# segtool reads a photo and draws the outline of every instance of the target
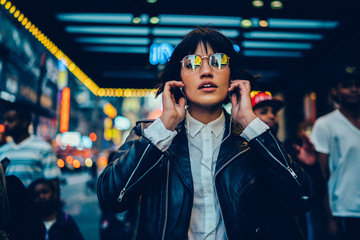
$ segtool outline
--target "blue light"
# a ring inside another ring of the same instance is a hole
[[[336,21],[315,20],[311,20],[293,19],[282,19],[270,18],[269,20],[268,18],[269,27],[282,28],[307,28],[316,29],[323,28],[327,29],[328,28],[332,29],[337,27],[339,23]]]
[[[303,56],[301,52],[295,51],[275,51],[249,50],[244,50],[243,52],[244,56],[257,57],[286,57],[299,58]]]
[[[312,48],[312,44],[310,43],[304,43],[284,42],[274,42],[254,41],[244,41],[242,44],[243,47],[248,48],[259,48],[284,49],[310,49]]]
[[[159,24],[170,25],[189,25],[193,26],[198,25],[202,25],[213,24],[217,26],[238,27],[240,26],[242,18],[240,17],[217,16],[210,16],[188,15],[174,15],[162,14],[158,16],[160,20]]]
[[[164,43],[168,43],[174,45],[176,45],[180,43],[182,39],[180,38],[154,38],[153,43],[158,43],[156,44]]]
[[[93,143],[89,137],[87,136],[81,136],[81,145],[85,148],[92,148]]]
[[[169,36],[182,37],[186,35],[188,33],[194,29],[192,28],[171,28],[159,27],[155,27],[154,29],[153,27],[152,34],[155,36]],[[235,38],[239,36],[239,31],[234,29],[219,29],[219,31],[223,33],[226,36],[230,38]]]
[[[87,46],[82,48],[84,51],[93,52],[101,52],[120,53],[135,53],[144,54],[148,53],[148,48],[146,47],[131,47],[113,46]]]
[[[165,43],[157,44],[155,43],[150,46],[149,57],[149,61],[152,65],[161,64],[165,64],[171,56],[174,50],[171,44]]]
[[[76,42],[87,43],[106,44],[116,44],[135,45],[148,45],[150,41],[148,38],[135,38],[117,37],[79,37],[75,39]]]
[[[73,33],[78,33],[97,34],[101,34],[120,35],[146,35],[150,34],[150,28],[146,27],[127,27],[107,26],[67,26],[65,29],[66,32]]]
[[[253,39],[251,38],[264,39],[289,39],[308,40],[319,40],[323,39],[323,35],[322,34],[308,33],[299,33],[279,32],[271,32],[259,31],[256,31],[252,32],[247,32],[243,34],[244,38]]]
[[[233,47],[236,52],[240,52],[240,46],[237,44],[233,44]]]
[[[114,120],[114,125],[116,129],[121,130],[126,130],[130,129],[131,124],[129,119],[125,117],[121,116],[117,116]]]
[[[57,14],[57,18],[61,21],[72,22],[86,22],[107,23],[119,23],[128,24],[132,23],[133,18],[133,14],[121,14],[103,13],[105,14],[97,13],[64,13],[60,14]]]

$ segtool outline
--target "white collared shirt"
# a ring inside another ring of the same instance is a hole
[[[191,117],[187,111],[186,116],[186,123],[185,127],[187,132],[191,170],[193,180],[194,192],[194,199],[190,225],[188,235],[189,240],[206,239],[226,240],[226,233],[215,188],[214,177],[216,162],[218,157],[220,146],[225,131],[225,118],[224,113],[217,119],[205,125]],[[167,130],[159,118],[158,118],[144,131],[144,135],[161,150],[164,151],[169,147],[173,139],[177,135],[176,131]],[[269,127],[258,118],[255,118],[244,130],[241,136],[249,141],[267,130]]]
[[[215,167],[219,152],[221,142],[224,134],[225,124],[225,117],[223,112],[219,118],[207,124],[204,124],[191,117],[187,112],[185,129],[186,128],[187,133],[190,159],[194,190],[194,201],[192,210],[190,226],[188,234],[189,240],[202,239],[210,240],[221,239],[226,239],[225,229],[222,221],[219,203],[216,194],[214,179]]]

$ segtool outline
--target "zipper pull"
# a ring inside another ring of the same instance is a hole
[[[124,194],[126,190],[126,188],[123,188],[119,195],[118,200],[120,203],[122,201]]]
[[[297,177],[296,173],[288,166],[287,169],[294,178],[296,179]]]

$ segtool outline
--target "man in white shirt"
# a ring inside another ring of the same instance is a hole
[[[325,201],[328,209],[328,232],[331,237],[338,236],[341,240],[346,239],[360,239],[360,179],[359,177],[360,167],[360,76],[359,67],[354,65],[347,65],[341,67],[334,79],[334,85],[331,91],[339,108],[326,115],[321,117],[315,122],[312,133],[311,139],[318,153],[319,158],[325,177],[328,182],[328,194]]]

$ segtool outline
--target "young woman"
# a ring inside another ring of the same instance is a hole
[[[154,121],[143,121],[138,123],[114,156],[114,161],[103,171],[98,181],[98,197],[101,205],[115,211],[123,211],[129,208],[141,198],[141,209],[137,239],[297,239],[285,220],[277,218],[280,212],[289,215],[304,211],[308,208],[312,195],[310,178],[288,156],[277,139],[268,129],[267,125],[259,120],[252,111],[250,96],[252,76],[241,69],[240,57],[233,47],[231,41],[218,31],[207,27],[200,27],[187,34],[175,50],[160,78],[162,82],[157,94],[162,93],[163,107],[163,115]],[[221,106],[230,99],[232,105],[231,116]]]

